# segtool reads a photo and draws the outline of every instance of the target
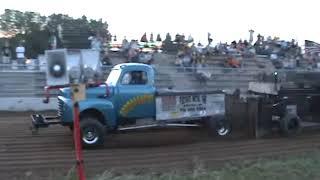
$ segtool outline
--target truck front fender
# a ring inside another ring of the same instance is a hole
[[[103,115],[103,121],[102,123],[106,125],[110,128],[113,128],[117,126],[117,122],[115,110],[113,105],[112,102],[100,99],[87,99],[89,100],[82,101],[79,103],[80,109],[80,114],[86,112],[86,111],[95,110],[99,112]]]

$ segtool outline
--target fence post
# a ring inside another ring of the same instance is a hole
[[[257,96],[252,96],[247,98],[247,107],[248,121],[248,125],[247,130],[249,138],[250,137],[257,138],[258,136],[258,130],[259,112],[260,98]]]

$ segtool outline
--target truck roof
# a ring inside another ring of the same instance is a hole
[[[140,63],[120,63],[122,64],[118,64],[113,67],[115,69],[121,69],[125,67],[127,68],[134,69],[138,67],[139,68],[144,67],[142,68],[148,69],[152,69],[152,67],[146,64]]]

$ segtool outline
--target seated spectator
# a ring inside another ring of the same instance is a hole
[[[204,46],[203,48],[203,45],[200,43],[198,43],[196,49],[197,49],[197,53],[202,54]]]
[[[179,50],[176,57],[175,64],[177,67],[181,67],[182,65],[182,60],[184,56],[183,51]]]
[[[197,64],[196,66],[196,70],[195,75],[196,79],[199,80],[200,84],[202,85],[202,84],[206,85],[207,81],[211,79],[212,75],[212,74],[209,70],[205,69],[206,66],[203,60],[202,62]]]
[[[134,43],[133,43],[130,48],[128,52],[128,62],[138,62],[139,50],[138,46]]]
[[[182,59],[182,63],[184,67],[190,67],[191,63],[191,57],[188,55],[184,55]]]
[[[179,57],[177,57],[175,61],[175,65],[180,67],[182,64],[182,59]]]
[[[226,66],[228,67],[235,68],[239,68],[241,65],[240,61],[237,59],[231,56],[227,59]]]

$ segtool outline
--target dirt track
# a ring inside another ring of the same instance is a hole
[[[200,161],[207,166],[218,166],[228,161],[247,159],[253,159],[259,157],[318,150],[320,146],[320,134],[309,134],[290,139],[286,138],[280,138],[252,140],[242,138],[218,139],[211,139],[203,129],[172,129],[170,130],[162,130],[138,132],[114,135],[107,137],[106,141],[107,145],[103,148],[90,150],[85,150],[84,157],[87,174],[101,173],[103,170],[112,169],[121,172],[133,171],[144,172],[148,169],[153,169],[159,171],[163,171],[177,169],[190,169]],[[28,128],[30,121],[28,114],[23,114],[13,115],[9,113],[1,113],[0,118],[0,175],[1,179],[12,179],[15,177],[26,178],[26,174],[31,175],[28,179],[35,179],[32,177],[42,177],[42,179],[52,173],[65,174],[75,163],[73,151],[73,145],[71,133],[69,129],[58,126],[40,130],[39,135],[32,135]]]

